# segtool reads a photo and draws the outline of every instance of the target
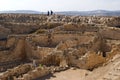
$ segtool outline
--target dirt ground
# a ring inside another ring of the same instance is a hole
[[[85,70],[81,69],[76,69],[72,68],[65,71],[59,72],[57,72],[51,75],[48,76],[50,77],[45,77],[41,79],[38,80],[120,80],[120,54],[119,54],[115,56],[112,60],[108,62],[108,64],[101,67],[97,68],[92,71]]]

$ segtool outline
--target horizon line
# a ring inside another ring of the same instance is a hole
[[[71,12],[72,11],[80,12],[84,11],[82,12],[86,11],[84,12],[91,11],[120,11],[120,10],[113,10],[101,9],[96,9],[94,10],[64,10],[62,11],[63,10],[59,11],[51,10],[55,12]],[[43,12],[52,11],[50,10],[44,11],[33,10],[25,9],[26,10],[22,9],[17,9],[19,10],[0,10],[0,12],[4,11],[2,12],[7,11],[30,11]]]

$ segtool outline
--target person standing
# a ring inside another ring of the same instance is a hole
[[[51,9],[51,15],[53,15],[53,11]]]
[[[49,10],[47,13],[47,16],[49,16]]]

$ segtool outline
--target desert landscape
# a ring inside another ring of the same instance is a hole
[[[44,14],[0,14],[0,80],[120,80],[120,17],[114,16],[79,16],[59,15],[52,15],[48,16]]]

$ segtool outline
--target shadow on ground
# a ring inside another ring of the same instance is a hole
[[[51,74],[44,76],[40,78],[34,79],[35,80],[47,80],[51,78],[52,77],[57,77],[55,76],[51,73]]]

